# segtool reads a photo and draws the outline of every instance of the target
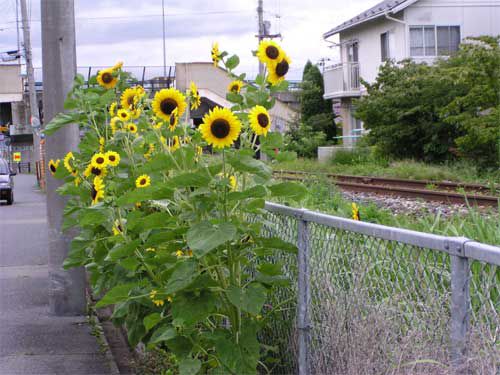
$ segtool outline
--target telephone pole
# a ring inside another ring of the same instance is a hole
[[[263,9],[263,0],[258,0],[257,15],[258,13],[258,34],[257,36],[259,43],[265,38],[271,38],[269,39],[278,38],[282,37],[280,33],[276,34],[269,34],[270,22],[264,21],[263,14],[264,10]],[[259,61],[259,74],[264,76],[265,67],[263,63]]]
[[[76,54],[75,33],[74,0],[41,0],[42,56],[44,91],[44,116],[47,123],[59,112],[65,111],[63,105],[67,94],[72,87],[74,78],[76,74]],[[51,313],[57,315],[81,315],[85,313],[86,306],[85,291],[85,274],[83,268],[75,268],[67,271],[63,269],[62,264],[67,255],[71,241],[76,233],[62,232],[63,212],[67,199],[57,194],[56,190],[62,183],[47,173],[47,213],[49,232],[49,304]],[[47,160],[54,159],[62,159],[66,153],[77,148],[79,141],[79,129],[76,123],[64,127],[46,139],[46,148]]]
[[[30,32],[30,27],[28,19],[26,0],[20,0],[24,47],[28,85],[30,114],[30,123],[33,135],[33,154],[36,162],[40,162],[40,149],[39,128],[40,124],[38,104],[36,95],[34,73],[32,55]]]
[[[162,0],[162,25],[163,45],[163,77],[166,78],[166,41],[165,18],[165,9],[164,0]]]

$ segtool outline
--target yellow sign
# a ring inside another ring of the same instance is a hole
[[[21,162],[21,152],[14,152],[13,155],[13,161],[16,162]]]
[[[9,129],[7,126],[0,126],[0,132],[7,132]]]

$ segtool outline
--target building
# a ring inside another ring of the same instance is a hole
[[[355,100],[367,92],[360,82],[360,78],[370,83],[376,79],[380,65],[389,59],[397,61],[410,58],[418,62],[432,63],[438,58],[445,58],[457,51],[460,43],[467,37],[485,35],[500,35],[500,0],[385,0],[355,17],[335,27],[323,35],[324,39],[331,42],[332,37],[337,36],[339,41],[333,44],[340,49],[340,63],[326,68],[324,74],[325,93],[324,98],[340,103],[343,128],[344,145],[351,147],[363,132],[363,124],[353,116],[355,109]]]
[[[21,74],[21,66],[18,64],[0,64],[0,125],[1,129],[0,134],[0,157],[10,160],[13,152],[21,152],[22,162],[31,162],[33,153],[33,136],[26,113],[27,109],[25,105],[28,101],[25,97],[23,78]]]

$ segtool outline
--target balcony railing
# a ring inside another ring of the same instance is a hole
[[[328,99],[344,97],[357,97],[361,95],[360,90],[360,78],[359,63],[352,63],[340,64],[326,68],[324,74],[324,82],[325,92],[324,97]]]

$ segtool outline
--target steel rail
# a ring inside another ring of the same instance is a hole
[[[369,178],[362,183],[354,182],[347,182],[341,179],[333,179],[333,183],[342,189],[350,191],[371,193],[411,198],[421,198],[430,201],[434,201],[457,204],[468,204],[482,206],[498,207],[499,203],[499,197],[484,195],[459,193],[450,191],[439,191],[427,189],[417,189],[400,185],[383,185],[375,184]],[[276,177],[286,180],[304,180],[300,176],[301,173],[290,173],[286,176],[284,170],[283,173],[279,172],[274,173]],[[302,176],[311,176],[314,174],[306,173]],[[388,181],[377,177],[377,181],[383,180]]]

